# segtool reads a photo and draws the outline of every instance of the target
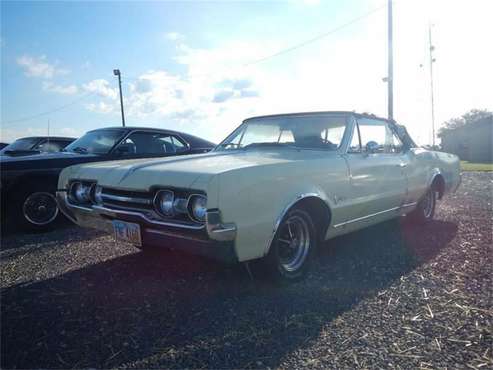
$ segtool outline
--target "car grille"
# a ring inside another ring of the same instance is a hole
[[[191,220],[187,213],[176,214],[172,217],[168,218],[164,218],[155,211],[154,204],[154,192],[144,192],[132,191],[103,187],[101,195],[102,199],[102,206],[108,209],[136,212],[143,214],[148,220],[158,221],[171,222],[183,225],[198,225],[195,221]]]
[[[117,189],[103,187],[102,191],[102,195],[103,205],[108,208],[125,209],[140,211],[150,211],[154,209],[153,204],[153,194],[146,192],[142,192],[128,191]]]

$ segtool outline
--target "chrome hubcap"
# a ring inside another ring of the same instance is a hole
[[[308,254],[310,246],[310,234],[308,225],[304,219],[296,215],[293,215],[286,220],[281,227],[278,239],[278,252],[281,266],[287,271],[295,271],[302,266]]]
[[[423,210],[425,218],[430,218],[432,213],[435,199],[435,194],[433,191],[429,191],[423,200]]]
[[[23,207],[23,214],[25,218],[31,223],[35,225],[45,225],[50,223],[57,217],[58,213],[58,209],[55,197],[51,194],[47,192],[37,192],[29,195],[24,202]]]

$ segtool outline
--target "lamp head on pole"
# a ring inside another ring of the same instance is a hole
[[[114,69],[113,72],[115,76],[119,76],[120,74],[120,70],[118,69]]]

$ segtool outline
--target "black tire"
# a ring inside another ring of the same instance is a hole
[[[438,197],[437,191],[432,187],[426,193],[423,197],[418,203],[417,208],[410,214],[411,220],[417,223],[423,224],[432,220],[434,216],[436,206],[436,202]]]
[[[274,237],[268,254],[263,261],[264,266],[269,277],[280,283],[288,283],[298,281],[304,278],[312,263],[319,241],[318,233],[311,216],[307,211],[302,208],[294,208],[286,214],[278,228]]]
[[[56,201],[56,186],[42,182],[31,188],[24,187],[18,190],[15,195],[6,217],[12,217],[15,223],[15,227],[25,231],[32,231],[37,232],[48,231],[54,228],[62,216]]]

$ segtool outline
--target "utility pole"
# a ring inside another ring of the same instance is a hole
[[[393,103],[393,19],[392,0],[388,0],[388,73],[387,77],[388,91],[388,120],[394,120]]]
[[[121,78],[121,74],[119,69],[114,69],[113,72],[115,76],[118,76],[119,89],[120,99],[121,108],[122,122],[122,126],[125,127],[125,119],[124,115],[123,98],[122,93]]]
[[[432,132],[432,143],[433,149],[435,146],[435,123],[434,102],[434,96],[433,73],[433,63],[435,62],[435,58],[433,56],[434,47],[432,43],[432,34],[431,29],[432,25],[430,23],[429,28],[429,53],[430,75],[430,81],[431,103],[431,110]]]

